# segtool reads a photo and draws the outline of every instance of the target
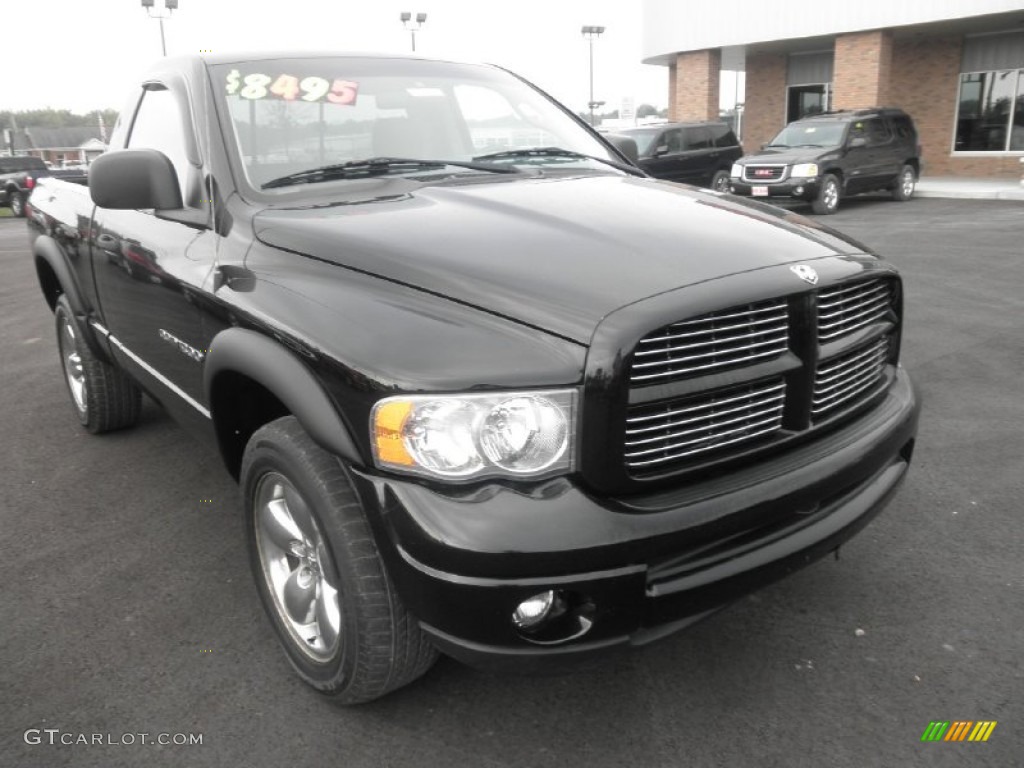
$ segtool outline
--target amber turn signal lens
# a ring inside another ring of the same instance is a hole
[[[374,427],[374,437],[376,453],[381,461],[399,465],[411,466],[416,463],[405,447],[403,437],[403,429],[413,407],[411,402],[400,400],[394,400],[385,403],[377,409]]]

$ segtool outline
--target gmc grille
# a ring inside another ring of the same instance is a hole
[[[757,183],[760,182],[769,182],[782,180],[785,174],[786,169],[786,165],[750,165],[744,166],[743,177],[745,181]]]

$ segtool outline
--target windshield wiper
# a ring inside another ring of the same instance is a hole
[[[769,147],[775,147],[788,148],[789,146],[788,144],[774,143],[770,143],[764,146]]]
[[[538,147],[502,151],[475,156],[472,160],[490,160],[544,158],[586,159],[601,163],[637,176],[647,176],[643,171],[631,165],[610,159],[591,155],[557,147]]]
[[[493,164],[445,160],[426,160],[392,157],[376,157],[367,159],[329,165],[297,172],[276,178],[261,185],[261,189],[268,189],[292,185],[350,178],[362,178],[374,176],[439,168],[450,166],[492,173],[515,173],[516,169]]]

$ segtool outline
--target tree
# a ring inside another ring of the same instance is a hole
[[[33,110],[12,111],[8,110],[0,111],[0,125],[10,128],[12,116],[20,128],[31,127],[47,128],[80,127],[84,126],[93,127],[98,125],[98,117],[102,115],[104,123],[108,130],[112,128],[118,118],[118,111],[112,109],[94,110],[85,114],[75,114],[66,109],[45,108]]]
[[[645,103],[638,106],[636,110],[636,118],[657,117],[659,114],[657,108],[649,104]]]

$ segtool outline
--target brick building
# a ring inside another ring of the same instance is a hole
[[[920,134],[926,175],[1019,177],[1024,148],[1024,0],[861,0],[847,5],[820,0],[777,0],[771,3],[735,0],[696,5],[678,0],[644,0],[644,62],[668,66],[670,116],[681,121],[718,118],[720,72],[727,69],[745,73],[743,144],[754,148],[768,141],[788,122],[810,112],[878,106],[902,107],[914,117]]]

